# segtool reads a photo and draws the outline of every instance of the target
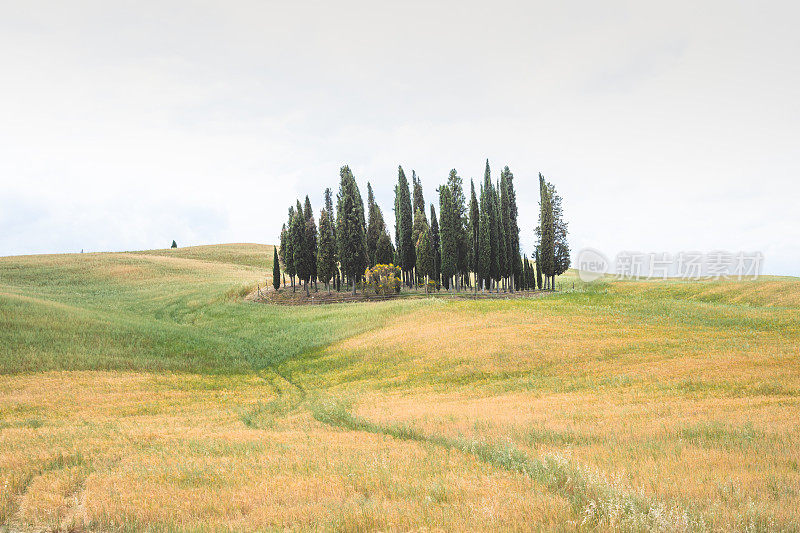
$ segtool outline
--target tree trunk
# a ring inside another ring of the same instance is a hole
[[[307,280],[303,280],[303,284],[306,292],[307,297],[311,296],[310,295],[309,290],[309,283]]]
[[[356,280],[355,276],[352,276],[352,294],[355,295],[356,295]]]

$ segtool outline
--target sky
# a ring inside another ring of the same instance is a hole
[[[316,212],[322,207],[324,187],[338,188],[339,167],[350,165],[366,198],[366,182],[370,180],[389,227],[393,228],[393,191],[398,165],[421,176],[427,202],[438,204],[437,187],[454,167],[465,181],[482,179],[486,158],[496,179],[507,164],[515,175],[523,252],[532,251],[538,210],[538,172],[542,172],[561,194],[573,253],[590,246],[613,258],[619,251],[665,252],[729,250],[764,253],[764,273],[800,275],[800,31],[800,4],[792,2],[347,2],[191,2],[151,1],[31,2],[0,1],[0,255],[145,249],[229,242],[276,243],[289,206],[308,195]]]

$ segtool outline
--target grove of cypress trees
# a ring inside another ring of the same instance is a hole
[[[277,292],[280,286],[280,261],[278,255],[278,248],[274,247],[273,267],[272,280],[272,285]]]
[[[361,278],[367,265],[364,205],[356,182],[348,166],[343,166],[340,171],[340,187],[337,199],[337,224],[338,254],[343,272],[351,280],[353,294],[356,294],[356,281]]]
[[[441,269],[441,257],[440,240],[439,225],[436,212],[433,204],[431,204],[430,208],[431,224],[430,222],[431,234],[431,240],[434,256],[434,272],[433,277],[437,291],[439,290]]]

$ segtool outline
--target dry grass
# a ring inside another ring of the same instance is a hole
[[[268,273],[272,249],[244,244],[148,252],[0,258],[0,493],[0,528],[176,531],[281,529],[366,530],[799,530],[800,518],[800,282],[788,278],[754,282],[622,282],[590,287],[535,300],[485,301],[423,301],[292,308],[253,304],[238,297]]]

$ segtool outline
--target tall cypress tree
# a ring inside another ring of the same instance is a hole
[[[295,237],[293,231],[293,220],[295,217],[295,211],[294,206],[290,206],[288,213],[288,220],[285,246],[284,247],[284,262],[286,274],[289,275],[293,293],[295,289],[294,280],[296,273],[294,261],[294,245]]]
[[[301,204],[298,199],[295,213],[292,219],[290,230],[292,258],[295,273],[298,277],[299,281],[305,282],[307,279],[308,270],[304,252],[305,218]]]
[[[491,255],[491,235],[490,212],[492,210],[490,194],[482,184],[480,194],[480,222],[479,226],[480,232],[478,246],[479,255],[478,260],[478,275],[483,289],[490,289],[491,273],[492,262]],[[492,183],[489,183],[490,188]]]
[[[336,269],[334,253],[335,245],[333,234],[332,225],[326,208],[320,213],[318,250],[317,257],[317,273],[319,280],[323,282],[330,295],[330,282],[334,275]]]
[[[403,270],[407,285],[411,285],[411,272],[415,265],[415,252],[412,237],[413,216],[409,185],[401,165],[398,168],[398,183],[396,187],[395,210],[397,239],[397,246],[401,269]]]
[[[471,241],[470,248],[470,270],[475,273],[476,279],[476,289],[477,291],[478,279],[479,242],[480,228],[480,211],[473,180],[471,178],[471,192],[469,216],[469,228]]]
[[[418,275],[426,281],[434,276],[434,255],[430,233],[430,229],[425,222],[416,245],[416,258],[417,262],[416,266]],[[426,285],[426,292],[428,291],[427,282]]]
[[[509,268],[508,261],[508,251],[507,242],[502,210],[500,190],[500,182],[498,181],[495,190],[494,201],[495,199],[495,215],[497,220],[498,232],[498,267],[496,280],[498,284],[498,293],[500,287],[501,281],[507,277]]]
[[[457,173],[456,169],[452,169],[449,174],[447,184],[452,196],[452,205],[453,213],[452,217],[453,231],[456,244],[456,255],[455,264],[457,279],[459,280],[468,273],[469,268],[468,259],[468,249],[469,245],[466,201],[463,189],[463,180]],[[460,288],[460,281],[455,288]]]
[[[336,220],[333,203],[333,194],[331,188],[326,188],[324,194],[324,199],[325,209],[328,214],[328,217],[333,237],[334,247],[333,253],[334,259],[334,266],[333,283],[337,291],[340,289],[340,274],[338,264],[338,251],[337,247]]]
[[[484,179],[484,189],[487,199],[486,209],[487,213],[489,228],[489,244],[490,250],[488,278],[495,281],[499,279],[500,269],[499,255],[500,249],[499,216],[499,206],[496,199],[496,192],[491,179],[489,164],[487,158]]]
[[[510,172],[507,166],[501,171],[500,186],[500,207],[501,223],[504,240],[503,277],[508,278],[508,287],[511,292],[514,292],[514,286],[515,266],[516,260],[519,256],[519,250],[514,248],[514,242],[510,194],[509,185]]]
[[[540,273],[545,279],[544,289],[550,288],[548,283],[555,272],[555,237],[551,192],[543,175],[539,173],[540,197],[540,210],[539,225],[536,230],[536,233],[539,238],[538,248],[537,269],[537,277]]]
[[[279,259],[284,272],[286,272],[286,255],[287,237],[287,233],[286,224],[284,223],[281,230],[280,239]],[[284,288],[285,286],[285,277],[284,279]]]
[[[305,260],[308,265],[308,273],[309,283],[316,283],[317,275],[317,230],[310,201],[307,194],[305,200],[304,214],[306,219],[304,243],[305,249]]]
[[[337,199],[337,233],[339,257],[343,271],[351,281],[353,294],[356,294],[356,281],[362,277],[367,265],[364,205],[356,182],[348,166],[343,166],[340,171],[340,187]]]
[[[434,256],[434,272],[433,277],[437,290],[439,290],[441,270],[441,257],[440,240],[439,225],[436,212],[433,204],[430,205],[431,229],[431,238]]]
[[[440,204],[440,224],[441,270],[442,283],[445,289],[449,290],[451,285],[452,278],[457,273],[457,244],[455,230],[454,213],[452,202],[452,193],[447,185],[443,185],[439,187]]]
[[[280,263],[278,255],[278,247],[274,247],[273,267],[273,271],[272,275],[273,279],[272,282],[273,286],[276,291],[280,288]]]
[[[516,201],[516,194],[513,182],[514,178],[513,174],[506,165],[504,171],[506,179],[508,199],[509,221],[509,226],[507,232],[509,251],[512,257],[512,277],[518,278],[522,276],[522,259],[520,253],[520,231],[518,221],[518,209]]]
[[[378,241],[380,237],[385,231],[385,224],[381,210],[375,201],[373,192],[370,182],[367,183],[368,197],[367,203],[368,213],[368,218],[366,238],[367,246],[367,251],[370,268],[377,263],[375,258],[376,254]]]

